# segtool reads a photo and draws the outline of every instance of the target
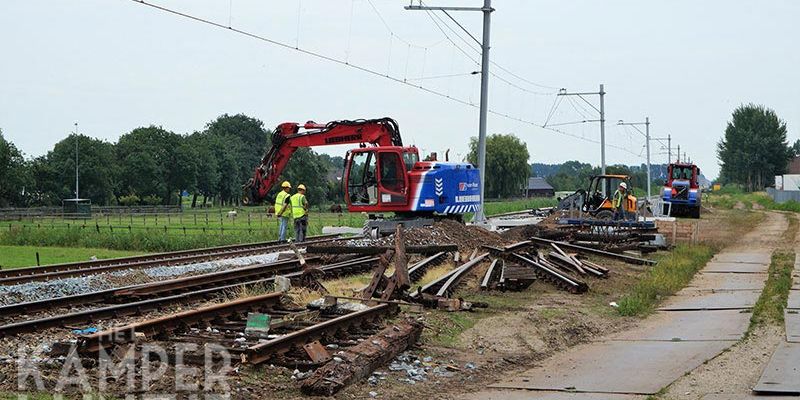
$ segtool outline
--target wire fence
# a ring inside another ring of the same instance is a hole
[[[63,218],[52,216],[30,216],[6,222],[3,226],[8,233],[17,230],[46,229],[77,229],[101,232],[119,233],[123,232],[146,231],[188,235],[193,234],[222,234],[236,232],[250,232],[277,230],[278,220],[273,214],[262,212],[232,213],[220,211],[210,211],[187,214],[124,214],[96,216],[79,218]],[[364,217],[359,214],[331,213],[312,213],[308,217],[310,226],[320,227],[324,225],[363,227]]]

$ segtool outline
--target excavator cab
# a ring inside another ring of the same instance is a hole
[[[390,147],[367,147],[349,151],[346,158],[346,166],[344,179],[346,187],[345,197],[349,211],[360,212],[375,212],[396,210],[398,206],[409,204],[410,184],[408,173],[419,159],[418,152],[415,147],[410,147],[388,146]]]
[[[612,202],[612,198],[620,183],[625,182],[629,190],[628,195],[624,202],[623,207],[627,215],[631,215],[635,214],[637,210],[636,198],[632,194],[632,187],[629,176],[625,175],[597,175],[590,178],[589,184],[586,190],[581,189],[561,200],[559,204],[559,209],[579,209],[583,212],[587,213],[596,218],[605,220],[613,218],[614,212]]]
[[[632,187],[629,176],[625,175],[600,175],[591,177],[590,183],[586,195],[586,199],[583,210],[600,219],[611,219],[613,216],[612,196],[621,183],[625,183],[629,189],[627,197],[623,204],[623,207],[626,213],[635,213],[637,208],[636,205],[636,198],[632,194]]]

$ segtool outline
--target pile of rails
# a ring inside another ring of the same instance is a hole
[[[615,253],[622,253],[626,251],[637,251],[643,254],[654,252],[660,248],[655,243],[657,239],[657,229],[653,221],[614,221],[591,219],[574,219],[564,218],[544,223],[522,227],[511,237],[537,237],[568,242],[587,247],[595,248]]]
[[[128,349],[148,343],[164,345],[171,361],[176,343],[190,343],[194,345],[220,345],[244,364],[256,365],[265,363],[307,369],[323,366],[333,358],[342,359],[347,354],[369,354],[366,343],[378,343],[402,351],[419,337],[423,326],[413,320],[396,322],[387,333],[381,320],[399,311],[397,302],[363,304],[328,302],[310,308],[290,305],[282,292],[272,292],[287,281],[296,286],[320,285],[320,280],[377,270],[386,263],[381,255],[364,249],[354,254],[305,255],[296,247],[287,243],[267,242],[255,244],[230,246],[111,260],[93,261],[1,272],[0,285],[7,286],[96,274],[111,271],[134,270],[155,265],[184,265],[207,260],[292,249],[294,253],[282,253],[285,259],[192,276],[187,276],[142,284],[0,306],[0,336],[7,341],[24,334],[34,335],[20,340],[38,342],[45,338],[54,339],[48,357],[64,357],[76,350],[81,357],[92,359],[103,354],[127,354]],[[431,265],[441,261],[451,247],[412,248],[408,251],[422,253],[426,257],[413,265],[413,276],[418,277]],[[303,245],[323,247],[339,236],[313,237]],[[375,360],[394,357],[394,352],[374,352]],[[255,321],[261,321],[261,329],[250,330]],[[205,362],[202,357],[190,358],[186,362]],[[340,379],[345,383],[354,380],[356,375]],[[184,310],[175,313],[168,309]]]
[[[653,265],[654,261],[573,244],[565,242],[535,237],[528,240],[502,247],[484,246],[495,258],[481,281],[481,289],[486,290],[496,289],[503,290],[521,290],[528,287],[536,280],[543,280],[571,293],[584,293],[590,288],[584,277],[605,278],[610,274],[608,269],[587,258],[589,256],[603,257],[640,265]]]
[[[303,376],[301,389],[308,394],[330,395],[402,352],[419,338],[423,325],[412,319],[400,319],[387,327],[382,320],[397,313],[401,307],[431,307],[455,312],[485,305],[454,298],[459,285],[482,268],[489,268],[478,276],[481,289],[522,290],[538,279],[577,294],[588,290],[587,279],[604,279],[610,271],[593,260],[598,256],[639,264],[652,264],[650,260],[540,237],[510,244],[497,234],[444,224],[438,231],[407,231],[407,238],[400,227],[394,236],[379,242],[343,241],[335,236],[316,237],[303,244],[305,252],[289,244],[272,242],[222,247],[111,260],[6,271],[0,275],[0,285],[11,285],[164,265],[184,265],[206,260],[292,249],[276,262],[256,264],[197,275],[15,304],[0,307],[0,337],[9,338],[22,334],[51,335],[46,330],[79,331],[77,345],[73,336],[52,346],[51,357],[68,355],[75,345],[80,356],[91,358],[103,353],[127,354],[127,349],[147,343],[166,344],[220,344],[241,362],[249,365],[270,364],[315,371]],[[309,287],[325,294],[324,279],[372,271],[372,282],[349,298],[330,296],[304,307],[288,304],[283,293],[272,291],[288,285]],[[432,267],[451,260],[456,267],[430,282],[411,290]],[[181,312],[166,311],[180,306]]]

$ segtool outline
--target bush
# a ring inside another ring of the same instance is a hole
[[[129,194],[131,195],[123,196],[119,197],[118,202],[120,205],[125,206],[131,206],[138,205],[140,202],[140,198],[135,194]]]
[[[142,200],[143,203],[147,205],[153,205],[153,206],[157,205],[162,204],[162,198],[158,196],[154,195],[147,195],[149,196],[145,196]]]

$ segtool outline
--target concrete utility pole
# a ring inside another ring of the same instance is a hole
[[[663,142],[664,140],[668,141],[666,146],[668,151],[668,163],[672,163],[671,152],[671,135],[668,134],[666,138],[663,137],[659,138],[651,138],[651,140],[655,140],[661,142],[661,143],[663,147]]]
[[[74,123],[75,127],[75,184],[75,199],[79,199],[79,169],[78,165],[79,161],[78,150],[78,122]]]
[[[478,152],[478,158],[480,182],[480,204],[473,218],[474,222],[481,223],[485,222],[484,206],[486,158],[486,138],[487,128],[488,106],[489,61],[490,41],[490,24],[491,14],[494,10],[491,6],[491,0],[484,0],[483,7],[443,7],[423,6],[421,0],[418,5],[411,4],[405,7],[406,10],[426,10],[441,11],[447,14],[447,11],[479,11],[483,13],[483,33],[482,42],[477,43],[481,46],[482,53],[481,64],[481,87],[479,121]],[[466,30],[459,25],[460,29]],[[471,37],[473,36],[467,32]]]
[[[647,164],[647,196],[649,201],[651,194],[651,174],[650,151],[650,140],[651,142],[649,127],[650,126],[649,117],[646,117],[644,122],[627,123],[622,120],[618,120],[618,125],[625,125],[632,126],[645,136],[646,142],[646,148],[647,154],[646,158]],[[646,129],[643,134],[636,125],[645,125]]]
[[[569,92],[564,88],[560,89],[557,95],[560,96],[577,96],[592,107],[599,113],[600,119],[598,120],[588,120],[584,122],[600,122],[600,134],[601,156],[601,174],[606,175],[605,148],[605,120],[604,97],[606,93],[604,90],[604,84],[599,84],[599,92]],[[599,95],[599,109],[589,102],[583,97],[585,95]]]

